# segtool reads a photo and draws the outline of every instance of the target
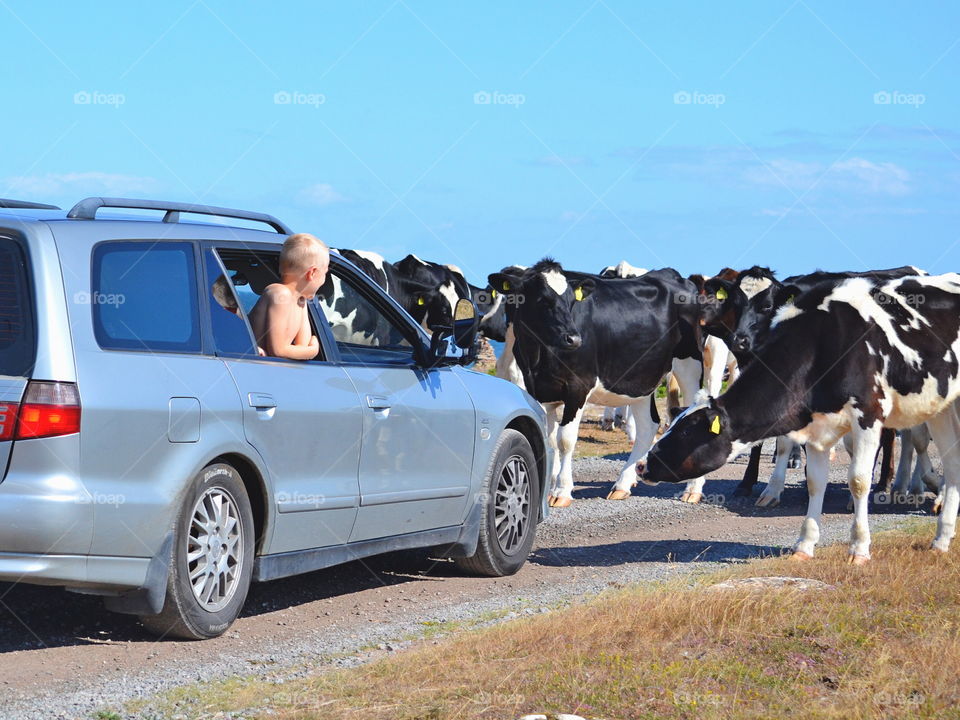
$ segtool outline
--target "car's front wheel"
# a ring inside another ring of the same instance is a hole
[[[536,460],[528,440],[521,433],[507,428],[500,437],[485,482],[482,502],[478,545],[474,555],[456,560],[459,567],[472,573],[495,577],[514,574],[523,566],[533,546],[539,512],[539,484]]]
[[[251,581],[254,551],[254,526],[251,505],[241,478],[233,467],[225,463],[213,463],[202,470],[185,496],[173,529],[174,539],[165,601],[161,614],[141,617],[142,625],[155,634],[190,639],[206,639],[221,635],[235,620],[243,607]]]

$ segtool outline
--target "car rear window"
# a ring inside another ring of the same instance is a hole
[[[200,352],[201,346],[194,250],[192,244],[177,242],[112,242],[99,245],[94,250],[92,291],[89,299],[92,306],[96,338],[101,348],[110,349],[180,352]]]
[[[28,377],[32,374],[36,353],[36,343],[32,299],[29,274],[24,253],[19,243],[11,238],[0,237],[0,375]]]

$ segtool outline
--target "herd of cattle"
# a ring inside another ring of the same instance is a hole
[[[495,373],[524,387],[547,410],[548,432],[554,457],[549,505],[560,508],[572,504],[574,447],[586,403],[606,406],[608,423],[621,412],[634,447],[607,498],[625,499],[637,483],[685,482],[684,502],[701,500],[705,475],[749,450],[750,460],[736,494],[750,495],[759,475],[760,440],[778,437],[775,469],[757,504],[773,505],[780,501],[788,465],[800,463],[799,444],[805,448],[809,505],[793,555],[797,560],[812,557],[820,532],[820,519],[832,450],[842,439],[851,458],[849,480],[854,515],[849,560],[858,564],[869,560],[868,502],[877,456],[882,456],[878,485],[885,491],[923,492],[925,486],[937,493],[933,509],[940,514],[933,549],[946,552],[954,534],[960,494],[960,416],[954,405],[960,394],[960,274],[932,276],[912,266],[864,272],[818,272],[778,280],[768,268],[724,269],[716,276],[684,276],[671,268],[647,271],[624,262],[595,274],[568,270],[549,258],[531,267],[509,266],[489,276],[486,287],[471,285],[457,267],[424,261],[413,255],[391,264],[375,253],[340,250],[427,328],[451,323],[454,303],[463,296],[474,301],[481,313],[480,330],[486,338],[504,343]],[[665,377],[674,382],[687,408],[672,407],[673,422],[654,445],[660,423],[654,397]],[[926,450],[931,439],[938,446],[944,469],[944,480],[935,472]],[[894,442],[901,438],[901,460],[894,477]]]

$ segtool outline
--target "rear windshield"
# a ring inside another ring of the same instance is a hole
[[[20,244],[10,238],[0,236],[0,375],[28,377],[32,374],[36,352],[36,342],[29,277],[25,256]]]

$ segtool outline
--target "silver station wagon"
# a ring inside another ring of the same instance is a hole
[[[329,282],[337,282],[337,313],[331,313],[320,291],[308,311],[322,350],[315,361],[295,361],[259,356],[247,316],[266,286],[277,281],[280,247],[291,230],[270,215],[190,204],[89,197],[67,212],[34,202],[0,201],[0,581],[52,585],[104,597],[107,609],[138,615],[152,633],[189,638],[209,638],[223,633],[240,613],[251,582],[282,578],[389,551],[426,546],[472,573],[498,576],[516,572],[526,561],[545,510],[542,500],[548,458],[542,408],[511,383],[469,370],[476,327],[476,309],[468,299],[457,302],[452,327],[435,328],[432,337],[358,268],[332,252]],[[352,322],[349,333],[336,325]]]

